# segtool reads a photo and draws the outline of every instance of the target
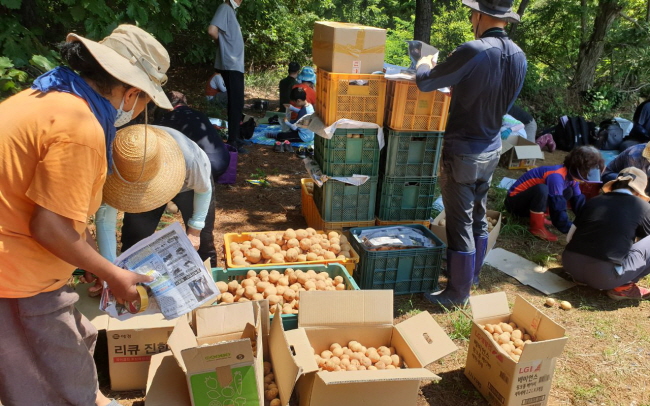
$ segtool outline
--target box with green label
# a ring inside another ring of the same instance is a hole
[[[194,315],[194,331],[185,318],[177,323],[168,340],[168,344],[177,363],[185,375],[190,399],[193,406],[231,405],[244,406],[264,406],[263,385],[263,343],[260,305],[257,301],[225,305],[204,307],[197,309]]]

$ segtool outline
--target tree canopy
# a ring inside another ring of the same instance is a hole
[[[646,45],[650,36],[649,0],[522,0],[515,5],[524,16],[520,25],[510,28],[511,35],[527,54],[529,69],[521,99],[523,104],[549,125],[560,114],[581,114],[593,119],[610,116],[633,105],[650,90],[650,52]],[[173,64],[211,64],[216,48],[205,31],[219,2],[200,0],[0,0],[0,25],[6,28],[0,34],[0,99],[27,86],[34,77],[60,63],[56,46],[68,32],[77,32],[94,40],[108,35],[119,23],[136,24],[156,36],[169,50]],[[425,37],[430,23],[430,43],[441,50],[441,59],[461,43],[472,39],[467,9],[457,0],[409,0],[244,0],[238,12],[246,47],[246,67],[251,71],[283,66],[293,60],[307,65],[310,60],[313,21],[328,20],[359,23],[387,29],[386,62],[404,65],[408,63],[406,40]]]

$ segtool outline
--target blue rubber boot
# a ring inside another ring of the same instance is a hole
[[[478,287],[479,281],[479,275],[485,259],[488,243],[488,236],[474,236],[475,248],[476,252],[475,257],[475,264],[473,280],[473,285]]]
[[[447,308],[451,308],[455,306],[462,306],[466,304],[468,299],[474,275],[475,259],[475,251],[469,252],[460,252],[447,249],[447,269],[449,274],[447,286],[445,290],[437,292],[424,294],[425,299],[435,304],[441,305]]]

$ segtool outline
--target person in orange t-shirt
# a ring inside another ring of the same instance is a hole
[[[118,126],[128,122],[142,111],[151,98],[159,107],[172,108],[162,89],[169,63],[168,53],[151,35],[133,25],[120,25],[103,41],[95,42],[71,33],[61,49],[62,56],[71,68],[58,67],[38,77],[32,87],[4,101],[0,107],[0,210],[3,214],[0,218],[0,323],[4,327],[0,339],[0,403],[6,406],[23,405],[77,405],[118,406],[117,401],[106,398],[98,388],[96,368],[92,356],[98,331],[74,308],[79,296],[66,284],[76,266],[87,270],[106,281],[119,302],[139,300],[136,283],[148,282],[152,278],[116,267],[100,255],[86,226],[88,217],[98,209],[102,199],[102,190],[107,173],[113,169],[110,147]]]

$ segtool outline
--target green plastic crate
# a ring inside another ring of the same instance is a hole
[[[406,178],[384,177],[381,184],[379,202],[378,219],[385,221],[427,220],[431,217],[432,207],[435,200],[435,194],[437,182],[437,177]]]
[[[386,226],[350,229],[352,247],[360,253],[360,263],[355,273],[359,286],[363,289],[392,289],[396,295],[403,294],[409,294],[435,291],[438,286],[442,257],[446,249],[446,245],[427,228],[421,225],[414,224],[397,226],[413,228],[421,231],[431,240],[435,243],[435,247],[384,251],[368,251],[357,238],[363,230],[386,228]]]
[[[322,218],[326,222],[344,222],[369,221],[374,219],[375,212],[378,181],[378,177],[371,177],[368,181],[359,186],[352,185],[332,179],[324,183],[322,187],[315,185],[313,194],[315,203]]]
[[[437,176],[439,171],[439,161],[441,153],[444,132],[408,132],[389,130],[385,151],[383,151],[385,163],[383,166],[385,176],[390,177],[430,177]]]
[[[212,275],[215,282],[219,281],[228,282],[232,280],[236,280],[240,282],[245,279],[248,271],[252,270],[258,273],[263,270],[271,271],[276,270],[283,274],[286,268],[297,270],[313,270],[318,273],[325,271],[333,278],[337,276],[343,277],[347,290],[359,290],[359,287],[353,278],[341,264],[335,263],[330,264],[281,266],[275,266],[247,268],[232,268],[228,269],[218,268],[212,268]],[[298,316],[294,314],[286,314],[281,316],[285,331],[298,328]],[[275,316],[271,315],[271,318]]]
[[[314,157],[324,175],[346,177],[355,174],[374,176],[378,176],[380,159],[377,129],[337,129],[331,140],[316,135],[314,143]]]

